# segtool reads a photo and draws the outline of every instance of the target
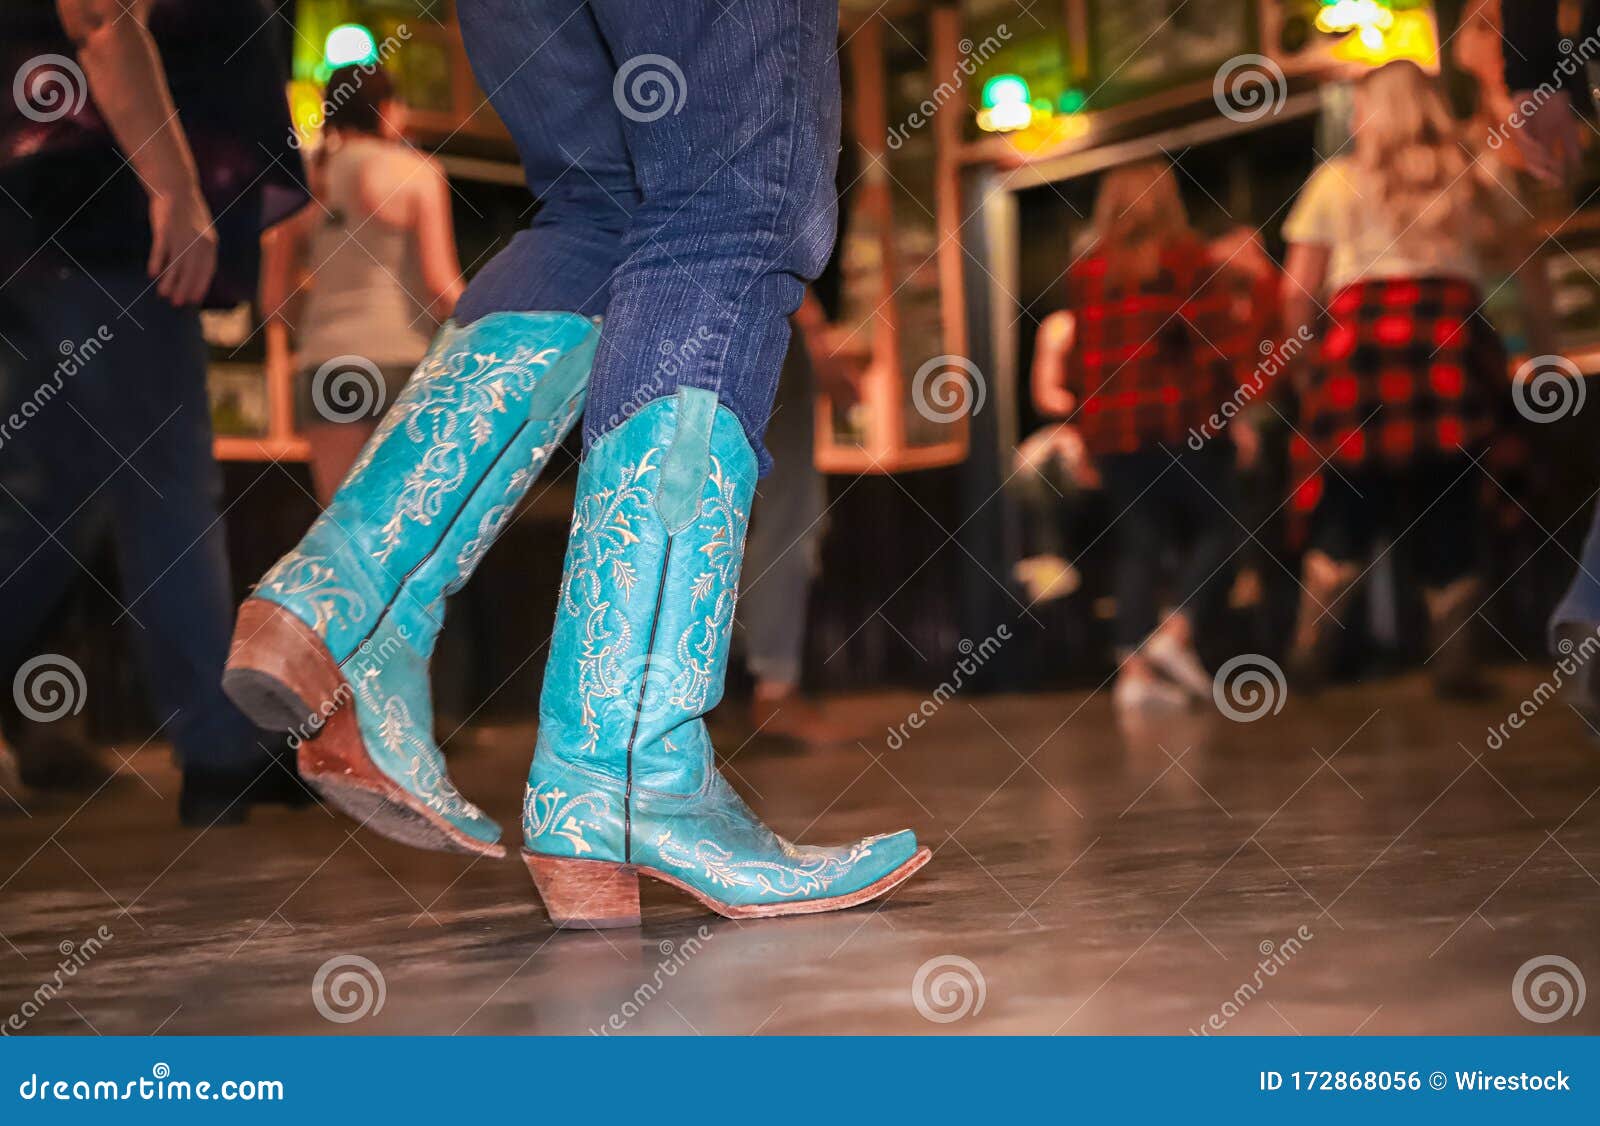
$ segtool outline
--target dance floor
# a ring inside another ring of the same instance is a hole
[[[27,1032],[76,1033],[1010,1033],[1313,1034],[1600,1032],[1600,1000],[1578,1008],[1578,982],[1600,987],[1600,739],[1561,701],[1533,702],[1543,670],[1511,669],[1489,704],[1437,705],[1416,676],[1336,690],[1249,722],[1192,715],[1122,730],[1105,696],[952,697],[903,740],[888,735],[924,698],[904,692],[839,701],[839,714],[861,725],[861,743],[805,754],[734,741],[729,776],[785,836],[818,843],[912,825],[935,850],[932,864],[885,902],[841,914],[741,923],[719,919],[661,885],[646,883],[646,925],[637,931],[554,932],[520,863],[412,852],[322,810],[257,813],[246,828],[182,831],[175,824],[176,774],[160,746],[131,752],[112,783],[95,795],[36,799],[0,818],[0,1022],[22,1011]],[[460,787],[509,827],[516,825],[532,729],[470,729],[451,742]],[[1502,738],[1489,730],[1527,700],[1534,717]]]

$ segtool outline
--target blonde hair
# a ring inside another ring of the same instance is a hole
[[[1108,259],[1112,280],[1123,285],[1153,276],[1159,268],[1161,251],[1175,243],[1196,240],[1170,163],[1152,159],[1108,171],[1100,184],[1091,221],[1094,247]]]
[[[1392,221],[1401,242],[1419,238],[1457,240],[1464,236],[1482,245],[1492,241],[1493,233],[1485,224],[1488,194],[1493,189],[1493,177],[1479,164],[1461,123],[1454,117],[1434,80],[1414,62],[1400,59],[1373,70],[1361,79],[1357,90],[1364,111],[1354,138],[1354,160],[1376,192],[1371,205]]]

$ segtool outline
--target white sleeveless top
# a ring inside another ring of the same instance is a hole
[[[438,324],[427,310],[427,291],[423,283],[418,245],[413,230],[397,228],[368,213],[360,201],[360,174],[364,165],[394,143],[376,138],[358,137],[344,139],[325,156],[321,205],[310,235],[306,267],[313,281],[301,318],[297,348],[300,366],[314,366],[339,355],[358,354],[378,365],[413,365],[423,357]]]

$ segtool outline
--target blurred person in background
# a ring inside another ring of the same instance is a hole
[[[1532,294],[1540,283],[1526,234],[1529,217],[1507,172],[1490,156],[1476,152],[1433,81],[1417,64],[1401,60],[1363,76],[1354,101],[1353,152],[1325,163],[1310,178],[1287,221],[1286,324],[1316,324],[1319,299],[1328,301],[1318,343],[1301,373],[1301,434],[1294,442],[1293,510],[1309,523],[1302,603],[1289,660],[1297,679],[1311,687],[1327,678],[1350,594],[1378,542],[1388,540],[1423,589],[1431,631],[1429,667],[1441,695],[1470,695],[1481,691],[1472,624],[1481,600],[1477,570],[1483,515],[1483,472],[1473,460],[1490,445],[1507,393],[1507,357],[1499,336],[1481,314],[1485,280],[1501,255]]]
[[[1104,484],[1113,523],[1117,616],[1114,634],[1119,665],[1112,699],[1121,710],[1174,710],[1211,695],[1211,678],[1195,651],[1196,628],[1211,623],[1225,606],[1239,534],[1235,516],[1235,435],[1208,422],[1238,390],[1238,356],[1255,348],[1239,341],[1244,328],[1219,280],[1223,271],[1190,225],[1172,167],[1164,161],[1149,161],[1109,171],[1099,189],[1088,248],[1067,271],[1068,311],[1042,326],[1033,392],[1041,413],[1071,419]],[[1163,578],[1173,562],[1169,614],[1161,614]]]
[[[746,668],[754,679],[748,717],[750,730],[764,738],[805,746],[847,741],[851,736],[801,693],[810,589],[817,572],[822,536],[826,529],[826,482],[814,461],[814,402],[819,389],[847,399],[856,393],[844,361],[831,355],[825,313],[816,296],[809,292],[791,323],[791,336],[780,377],[765,441],[775,468],[761,482],[753,511],[738,609]]]
[[[1569,75],[1575,60],[1561,50],[1564,41],[1575,48],[1600,33],[1600,2],[1590,0],[1584,5],[1580,34],[1572,40],[1563,39],[1558,24],[1558,0],[1514,0],[1502,13],[1506,46],[1504,53],[1505,79],[1513,103],[1528,119],[1511,134],[1530,169],[1551,185],[1568,186],[1576,176],[1586,134],[1578,116],[1593,112],[1591,97],[1597,81],[1594,74]],[[1549,621],[1549,645],[1558,654],[1563,640],[1574,643],[1600,630],[1600,506],[1597,502],[1576,572]],[[1585,665],[1580,684],[1578,703],[1591,713],[1600,711],[1600,670]]]
[[[102,503],[109,509],[126,618],[131,622],[159,738],[172,741],[184,774],[179,813],[188,825],[241,821],[253,801],[305,801],[306,790],[219,688],[233,600],[219,502],[222,475],[213,458],[201,306],[232,307],[254,296],[261,231],[306,202],[298,156],[291,147],[283,65],[261,3],[218,4],[205,0],[20,0],[0,6],[0,56],[16,97],[0,101],[0,471],[0,660],[8,683],[79,569],[73,549]]]
[[[1600,78],[1583,59],[1594,57],[1596,37],[1600,37],[1600,0],[1583,0],[1577,36],[1563,37],[1560,27],[1561,0],[1502,0],[1499,14],[1504,42],[1505,83],[1520,120],[1511,128],[1511,138],[1533,174],[1546,184],[1561,187],[1575,174],[1582,155],[1584,132],[1576,114],[1592,112],[1592,91],[1600,85]]]
[[[385,71],[375,63],[337,67],[324,88],[324,142],[308,162],[316,204],[268,233],[260,301],[268,319],[269,362],[283,363],[292,324],[299,371],[296,380],[296,421],[310,446],[313,485],[320,503],[326,504],[372,432],[386,404],[392,403],[461,293],[462,283],[454,238],[449,187],[439,163],[403,141],[406,111]]]

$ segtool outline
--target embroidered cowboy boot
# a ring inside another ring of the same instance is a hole
[[[922,868],[932,854],[908,831],[868,838],[837,849],[792,845],[762,824],[718,772],[703,717],[721,698],[749,510],[756,480],[756,458],[735,416],[708,391],[681,387],[673,396],[656,399],[595,442],[584,459],[540,709],[539,737],[524,802],[524,857],[552,921],[559,926],[606,928],[639,923],[638,876],[647,875],[685,890],[722,916],[741,918],[817,912],[850,907],[882,895]]]
[[[495,313],[464,327],[447,325],[380,424],[328,507],[297,546],[264,576],[240,611],[223,683],[229,695],[259,726],[293,733],[302,776],[336,806],[382,835],[421,847],[501,857],[500,827],[453,787],[433,735],[428,661],[442,624],[444,598],[464,584],[581,412],[599,329],[591,319],[568,313]]]

